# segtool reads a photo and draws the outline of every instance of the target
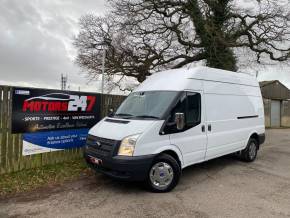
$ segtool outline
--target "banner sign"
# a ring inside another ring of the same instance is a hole
[[[12,101],[12,133],[30,133],[44,131],[49,131],[50,135],[52,130],[82,129],[86,129],[90,128],[100,120],[100,116],[101,94],[78,92],[54,90],[43,89],[21,88],[16,87],[13,88]]]
[[[28,133],[23,134],[23,156],[42,153],[47,152],[55,151],[65,149],[81,147],[85,145],[86,140],[89,129],[75,129],[71,130],[67,130],[53,131],[46,132]]]

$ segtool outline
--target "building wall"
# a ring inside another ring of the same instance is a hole
[[[263,99],[264,104],[265,120],[265,125],[266,127],[270,127],[271,125],[271,100],[269,99]]]
[[[281,127],[290,127],[290,100],[283,100],[285,101],[281,101]],[[264,103],[265,121],[265,126],[268,128],[272,127],[271,126],[271,99],[265,99],[264,97],[263,101]]]
[[[281,113],[281,126],[284,127],[290,127],[290,101],[288,100],[289,101],[284,101],[282,102]]]
[[[281,127],[290,127],[290,91],[287,87],[277,80],[273,81],[266,81],[260,82],[261,90],[261,91],[263,98],[265,114],[265,126],[268,127],[274,126],[271,123],[271,109],[272,101],[280,101],[281,105],[280,118]]]

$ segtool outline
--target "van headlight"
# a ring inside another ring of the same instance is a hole
[[[119,148],[118,155],[123,156],[133,156],[134,151],[137,140],[140,135],[141,134],[135,134],[137,135],[132,135],[127,137],[123,139]]]

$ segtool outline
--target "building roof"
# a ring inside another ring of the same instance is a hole
[[[261,88],[262,87],[263,87],[270,84],[274,83],[278,81],[279,82],[278,80],[271,80],[269,81],[263,81],[259,82]]]
[[[282,83],[278,80],[273,80],[269,81],[263,81],[259,83],[261,88],[262,96],[265,98],[269,99],[284,100],[290,99],[290,90]]]

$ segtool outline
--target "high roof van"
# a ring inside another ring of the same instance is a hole
[[[225,155],[234,153],[239,155],[242,160],[249,162],[255,161],[260,146],[265,140],[264,111],[262,98],[258,82],[254,76],[248,74],[232,72],[204,67],[196,67],[198,68],[170,70],[153,74],[130,94],[113,114],[103,119],[90,130],[88,137],[84,155],[89,166],[97,171],[118,179],[145,181],[150,189],[155,192],[167,192],[173,189],[177,184],[181,175],[181,171],[186,167]]]

